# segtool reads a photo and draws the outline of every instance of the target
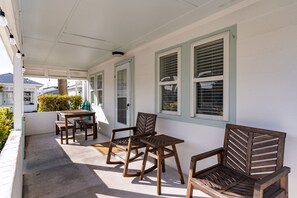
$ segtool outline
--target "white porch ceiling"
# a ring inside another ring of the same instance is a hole
[[[111,52],[116,50],[126,52],[136,47],[165,35],[171,32],[208,16],[240,2],[244,0],[61,0],[20,0],[20,21],[22,33],[23,51],[25,55],[24,63],[27,68],[26,74],[30,76],[32,66],[34,71],[37,75],[49,75],[47,68],[53,67],[86,70],[93,66],[112,58]]]

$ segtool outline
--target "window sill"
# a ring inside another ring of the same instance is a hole
[[[182,122],[195,124],[202,125],[210,126],[212,127],[225,128],[226,123],[229,123],[230,121],[219,120],[205,119],[200,118],[196,117],[191,117],[189,114],[188,116],[182,115],[170,115],[162,113],[158,113],[158,118],[166,120],[169,120]],[[234,122],[236,121],[232,121],[232,123]]]

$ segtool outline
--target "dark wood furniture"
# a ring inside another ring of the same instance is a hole
[[[201,154],[192,157],[189,174],[187,197],[192,197],[193,188],[196,188],[215,198],[244,197],[252,197],[257,198],[270,197],[288,197],[288,175],[290,168],[283,166],[285,141],[286,133],[231,124],[227,124],[225,134],[224,147],[220,148]],[[201,171],[196,172],[196,162],[212,156],[217,156],[218,164]]]
[[[132,173],[128,173],[129,162],[137,158],[143,154],[143,152],[138,152],[138,148],[144,148],[146,145],[138,140],[142,137],[145,137],[155,135],[155,127],[157,115],[155,114],[151,114],[147,113],[139,112],[137,117],[136,126],[132,127],[117,129],[112,130],[112,136],[110,141],[108,153],[106,163],[109,164],[115,164],[124,163],[124,167],[123,174],[124,177],[131,176],[135,176],[140,175],[140,172]],[[125,159],[115,153],[111,152],[113,147],[116,147],[126,152]],[[132,135],[127,136],[123,137],[116,137],[119,133],[128,131],[133,131]],[[111,161],[111,155],[116,156],[121,160],[119,161]],[[132,157],[130,157],[132,151],[135,151],[135,155]]]
[[[184,184],[184,179],[181,168],[175,144],[183,143],[185,141],[180,139],[165,135],[161,134],[163,135],[159,135],[143,138],[139,140],[145,144],[146,144],[146,148],[142,166],[140,178],[142,180],[145,172],[145,168],[148,156],[149,155],[153,158],[157,160],[157,194],[160,195],[161,193],[161,168],[164,173],[165,171],[165,159],[174,156],[175,158],[176,163],[178,172],[180,178],[181,184]],[[171,146],[172,150],[165,147],[169,147],[167,146]]]
[[[66,132],[65,121],[58,121],[54,122],[56,123],[56,134],[59,134],[60,132],[61,138],[61,144],[63,144],[63,140],[66,140],[66,137],[69,139],[73,139],[73,142],[75,142],[75,130],[74,125],[70,122],[68,122],[68,129],[72,129],[72,136],[68,136],[68,132]],[[66,136],[64,139],[63,135],[63,132],[64,130],[67,135]]]
[[[55,120],[56,128],[56,134],[57,136],[60,132],[60,128],[63,123],[65,127],[65,121],[61,120],[57,120],[56,122]],[[68,122],[70,126],[72,124],[69,120]]]
[[[93,129],[93,139],[96,139],[97,137],[97,127],[95,115],[95,112],[84,110],[68,110],[66,111],[58,111],[57,114],[57,121],[61,120],[60,119],[60,117],[64,118],[65,129],[66,133],[66,144],[68,144],[68,131],[70,124],[69,126],[68,120],[69,118],[73,118],[80,117],[80,118],[86,116],[90,116],[92,117]],[[74,125],[73,128],[75,128]]]
[[[94,136],[92,137],[97,138],[97,123],[95,123],[95,126],[92,121],[85,119],[83,119],[80,123],[80,124],[84,130],[85,132],[85,139],[86,141],[88,136]],[[88,134],[88,130],[86,129],[90,128],[94,129],[92,131],[92,133]]]

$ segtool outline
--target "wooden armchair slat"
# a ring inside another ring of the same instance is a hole
[[[132,161],[137,158],[143,154],[143,152],[138,153],[138,149],[143,148],[146,146],[144,143],[140,142],[140,138],[142,137],[154,135],[156,134],[155,129],[156,120],[157,116],[156,114],[151,114],[147,113],[139,112],[137,117],[136,126],[132,127],[117,129],[112,130],[112,134],[109,146],[109,149],[106,162],[108,164],[116,164],[123,163],[124,165],[123,175],[124,177],[129,176],[135,176],[140,175],[140,172],[134,173],[128,173],[128,166],[130,161]],[[116,147],[126,152],[126,154],[125,158],[119,156],[120,161],[112,161],[111,159],[111,155],[112,155],[116,156],[117,154],[112,152],[112,147]],[[133,134],[125,137],[117,138],[115,134],[126,131],[130,131],[128,130],[132,130]],[[132,157],[130,157],[132,150],[136,151],[135,155]]]
[[[187,197],[192,197],[193,189],[196,188],[204,192],[212,197],[226,198],[233,197],[252,197],[256,198],[269,197],[288,197],[288,175],[291,169],[283,166],[283,159],[286,133],[243,126],[230,124],[226,124],[226,128],[223,149],[219,149],[191,157],[191,161],[188,184]],[[200,160],[214,155],[218,155],[218,164],[209,168],[196,172],[196,163]]]

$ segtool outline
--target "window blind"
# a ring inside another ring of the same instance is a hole
[[[217,40],[194,47],[194,78],[207,77],[223,75],[224,57],[224,42],[223,38]]]
[[[208,77],[216,77],[223,76],[224,72],[224,39],[222,38],[203,44],[194,47],[194,77],[198,79],[202,79]],[[201,81],[196,83],[196,113],[201,114],[219,116],[223,116],[223,80],[218,79],[211,81]]]
[[[160,79],[158,79],[162,82],[171,81],[175,81],[177,77],[178,73],[178,56],[177,52],[176,52],[160,57]]]
[[[102,75],[98,75],[97,78],[97,89],[102,89],[102,86],[103,82]]]
[[[196,84],[196,99],[197,97],[196,104],[196,113],[199,114],[214,115],[219,116],[223,116],[223,81],[221,80],[219,81],[213,81],[201,82]]]

